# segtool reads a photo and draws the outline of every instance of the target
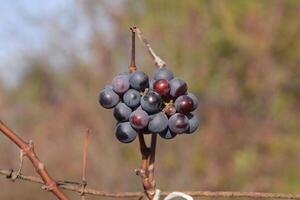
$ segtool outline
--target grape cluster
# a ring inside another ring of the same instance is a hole
[[[131,143],[136,137],[138,132],[145,134],[159,134],[162,138],[169,139],[173,138],[178,134],[184,133],[189,134],[195,132],[199,125],[199,120],[192,112],[198,107],[198,101],[195,95],[187,91],[187,86],[186,82],[178,78],[174,78],[173,73],[165,67],[154,70],[153,79],[149,80],[149,78],[143,71],[136,71],[132,73],[126,72],[121,73],[114,77],[111,84],[106,86],[100,93],[99,98],[99,102],[102,107],[109,109],[113,109],[113,115],[117,121],[116,128],[116,136],[119,141],[125,143]]]

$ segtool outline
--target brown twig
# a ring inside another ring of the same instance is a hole
[[[136,71],[137,69],[136,63],[135,60],[135,34],[134,29],[135,27],[131,28],[130,29],[132,33],[132,40],[131,55],[131,62],[129,68],[129,72],[132,73]]]
[[[153,133],[151,137],[151,142],[149,162],[148,170],[149,174],[149,180],[152,185],[153,189],[155,189],[155,180],[154,176],[155,162],[156,144],[157,140],[157,134]]]
[[[87,185],[87,180],[86,176],[87,170],[87,166],[88,150],[89,142],[90,130],[88,129],[87,128],[84,134],[84,138],[83,153],[83,166],[82,177],[81,190],[82,188],[81,196],[81,200],[85,200],[85,192],[84,192]]]
[[[300,194],[280,193],[273,193],[251,192],[243,192],[221,191],[183,191],[183,193],[187,194],[194,197],[209,197],[232,198],[243,198],[241,197],[250,198],[256,198],[254,199],[262,198],[285,199],[300,199]],[[145,194],[141,192],[123,192],[117,193],[97,190],[89,188],[85,188],[85,194],[96,196],[115,198],[137,198],[141,197]],[[66,183],[68,181],[60,181],[57,183],[63,183],[65,184],[58,184],[58,187],[65,190],[81,193],[80,183],[71,183],[73,184]],[[27,176],[20,174],[18,177],[18,179],[34,183],[45,184],[43,180],[39,178],[31,176]],[[13,172],[9,170],[0,170],[0,175],[7,177],[16,176],[17,172]],[[167,191],[162,192],[160,196],[166,196],[171,192]]]
[[[142,155],[142,161],[141,168],[137,170],[136,169],[136,174],[140,176],[142,179],[145,194],[147,198],[147,199],[151,200],[152,198],[153,191],[151,183],[149,181],[149,177],[148,179],[149,173],[148,169],[149,165],[149,162],[150,150],[146,145],[143,133],[139,132],[138,135],[139,142],[141,155]]]
[[[153,59],[156,66],[160,68],[164,67],[165,65],[166,67],[166,62],[164,61],[154,52],[149,43],[144,36],[141,30],[137,27],[133,27],[132,29],[136,34],[137,32],[137,34],[139,38],[142,42],[150,55]]]
[[[0,122],[0,131],[19,147],[23,152],[25,156],[27,156],[32,163],[35,168],[37,172],[41,177],[45,185],[44,188],[48,190],[54,194],[58,199],[62,200],[66,200],[68,199],[61,191],[58,187],[55,180],[51,178],[46,169],[43,163],[42,164],[34,151],[33,144],[30,145],[27,143],[15,133],[10,129],[1,121]],[[16,175],[18,179],[18,175],[19,171]]]

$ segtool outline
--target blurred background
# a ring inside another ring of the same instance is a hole
[[[164,59],[177,76],[187,81],[190,90],[199,97],[201,104],[197,112],[201,120],[201,128],[194,135],[180,136],[168,141],[159,138],[157,152],[157,187],[163,190],[221,190],[299,192],[300,184],[300,133],[300,22],[300,0],[286,0],[262,1],[227,0],[145,1],[115,0],[53,0],[49,1],[27,0],[0,0],[0,119],[4,121],[26,140],[32,139],[39,156],[55,179],[81,181],[82,139],[86,126],[93,131],[89,154],[88,181],[90,187],[113,191],[142,191],[141,180],[133,172],[141,164],[137,141],[127,145],[119,143],[114,136],[114,121],[111,111],[99,107],[97,100],[100,89],[109,82],[116,73],[127,70],[129,64],[131,35],[129,27],[135,25],[140,27],[156,52]],[[13,183],[0,177],[0,199],[53,199],[52,194],[42,191],[39,185],[18,181]],[[18,168],[18,148],[0,134],[0,169]],[[137,67],[151,75],[154,68],[153,62],[139,41],[137,45]],[[22,173],[30,175],[36,174],[27,159]],[[66,193],[73,199],[79,199],[77,194]]]

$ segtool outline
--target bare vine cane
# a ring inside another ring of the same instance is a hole
[[[62,191],[61,191],[57,185],[56,181],[49,175],[46,169],[44,164],[40,161],[35,152],[33,147],[33,143],[31,141],[31,145],[27,143],[20,137],[14,132],[10,129],[1,121],[0,122],[0,131],[8,138],[13,142],[23,151],[23,155],[20,156],[27,156],[33,165],[37,172],[41,177],[45,186],[44,184],[43,188],[53,193],[58,199],[63,200],[68,200],[68,199]],[[18,179],[18,177],[22,166],[21,165],[23,164],[20,164],[20,168],[16,175]],[[21,157],[21,163],[23,162]]]
[[[87,184],[87,178],[86,176],[87,172],[87,168],[88,152],[89,140],[90,134],[90,130],[88,129],[87,128],[84,134],[84,138],[83,151],[83,164],[82,179],[81,188],[82,190],[80,196],[81,194],[81,200],[85,200],[85,195],[86,191],[85,191]]]

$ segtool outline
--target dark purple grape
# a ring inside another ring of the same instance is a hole
[[[148,87],[149,83],[149,79],[148,77],[144,72],[140,71],[138,71],[134,72],[131,76],[129,82],[130,80],[130,83],[131,87],[139,91],[143,91]]]
[[[154,70],[153,76],[154,80],[156,80],[165,79],[169,81],[170,80],[174,78],[172,71],[168,70],[168,69],[164,67],[162,68],[161,68]]]
[[[153,91],[148,91],[147,93],[142,96],[141,101],[141,105],[143,109],[144,110],[151,114],[159,112],[160,109],[162,105],[162,100],[159,94]]]
[[[200,124],[197,116],[192,113],[189,113],[187,116],[189,120],[189,128],[187,132],[185,133],[190,134],[196,131]]]
[[[149,131],[153,133],[158,133],[162,132],[167,129],[168,125],[168,118],[165,113],[161,112],[158,113],[150,116],[150,118],[148,126]]]
[[[189,122],[188,118],[184,115],[180,113],[177,113],[173,115],[169,118],[169,124],[168,122],[169,128],[172,132],[173,132],[178,134],[186,132],[189,128]]]
[[[131,108],[134,108],[140,105],[140,101],[141,97],[140,93],[137,90],[131,89],[129,90],[124,94],[123,99],[124,103]]]
[[[187,92],[187,86],[186,82],[180,79],[176,78],[175,78],[170,81],[169,80],[170,88],[170,94],[171,96],[176,98],[177,97],[183,95]]]
[[[190,113],[193,110],[194,106],[193,100],[188,96],[186,95],[181,95],[183,96],[179,96],[176,100],[175,103],[175,107],[177,111],[178,112],[184,114]]]
[[[131,108],[130,108],[125,104],[121,102],[114,108],[113,114],[116,120],[121,121],[119,122],[124,122],[129,120],[130,115],[132,112]]]
[[[130,120],[129,118],[132,127],[138,130],[141,130],[147,126],[149,121],[149,116],[145,111],[141,109],[139,109],[135,110],[135,111],[131,113],[130,118]]]
[[[124,123],[119,123],[116,127],[116,132],[115,134],[118,140],[123,143],[129,143],[135,140],[136,136],[137,136],[137,132],[132,128],[129,122],[122,122]]]
[[[112,83],[113,90],[118,94],[122,94],[126,92],[129,88],[130,86],[129,79],[127,75],[117,75],[117,76],[113,78]]]
[[[163,132],[159,133],[160,136],[165,139],[170,139],[174,138],[177,134],[173,132],[169,129],[167,129]]]
[[[155,82],[153,86],[154,92],[155,90],[158,94],[162,95],[165,95],[169,93],[170,89],[170,86],[168,80],[164,79],[162,79],[155,81]]]
[[[101,106],[108,109],[111,108],[112,108],[117,105],[120,100],[119,96],[112,90],[108,89],[105,89],[101,91],[99,95],[99,99],[98,100]]]
[[[187,96],[191,98],[193,101],[193,107],[192,111],[194,111],[198,106],[198,98],[192,93],[188,92]]]

